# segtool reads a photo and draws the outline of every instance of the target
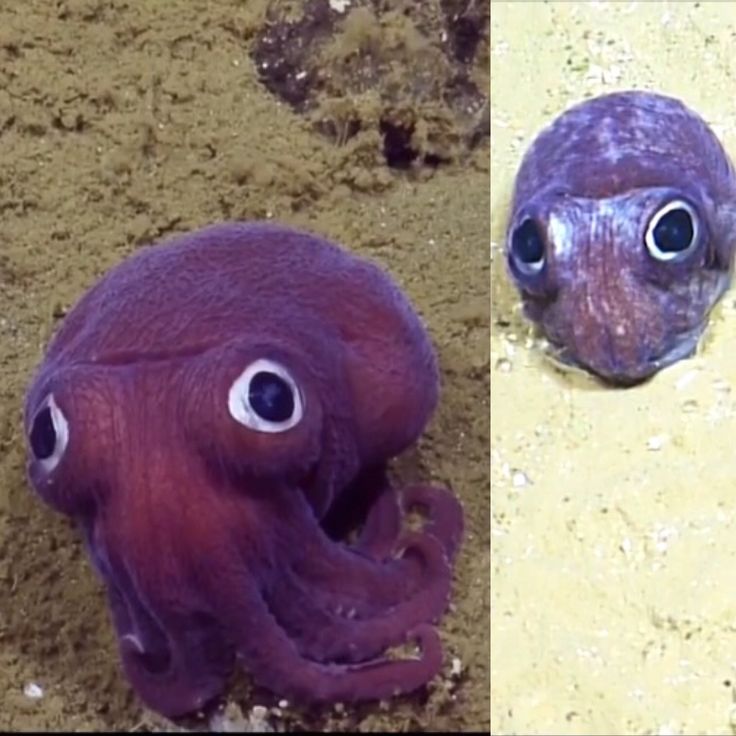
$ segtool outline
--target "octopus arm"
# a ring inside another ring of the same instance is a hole
[[[408,631],[420,624],[437,621],[447,608],[450,592],[451,570],[440,544],[434,538],[414,533],[406,536],[404,542],[422,550],[423,559],[429,563],[424,584],[415,591],[407,591],[406,599],[366,617],[360,617],[357,609],[351,607],[351,599],[337,604],[331,590],[326,593],[311,583],[307,583],[287,567],[266,595],[267,603],[274,617],[294,641],[303,656],[319,661],[363,661],[379,655],[389,647],[404,643]]]
[[[407,534],[400,539],[393,557],[381,561],[366,556],[347,546],[332,542],[322,535],[313,533],[302,535],[302,544],[305,554],[291,557],[290,563],[294,572],[311,589],[332,606],[355,609],[357,619],[378,615],[406,600],[417,591],[427,586],[427,582],[435,578],[449,577],[447,559],[432,536],[425,534]]]
[[[462,538],[464,524],[462,506],[456,496],[446,489],[437,487],[425,486],[413,486],[403,490],[401,499],[404,512],[408,513],[415,509],[419,510],[425,519],[423,531],[437,538],[442,545],[450,562],[454,560]]]
[[[148,601],[141,597],[141,591],[132,588],[133,580],[117,568],[114,576],[107,579],[107,591],[114,623],[118,636],[123,667],[128,678],[147,706],[170,718],[197,711],[221,693],[232,671],[235,659],[232,649],[225,640],[215,619],[205,614],[182,610],[178,611],[162,601]],[[119,583],[127,591],[124,595],[119,587]]]
[[[402,527],[401,511],[397,491],[391,486],[387,484],[370,509],[362,528],[354,549],[363,554],[377,560],[384,560],[388,558],[396,547]]]
[[[420,657],[397,660],[383,658],[357,664],[319,663],[304,656],[271,612],[262,594],[247,575],[240,575],[227,586],[218,586],[211,592],[221,621],[227,628],[236,644],[241,660],[257,683],[295,702],[314,703],[345,702],[387,698],[412,691],[424,685],[439,672],[442,662],[441,644],[436,631],[429,625],[420,625],[408,634],[408,638],[415,641],[420,649]]]

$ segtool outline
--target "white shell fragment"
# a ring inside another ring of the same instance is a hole
[[[450,673],[452,677],[459,677],[462,672],[462,661],[457,657],[452,658]]]
[[[23,689],[24,695],[31,699],[39,699],[43,697],[44,693],[42,688],[37,684],[32,682],[26,684]]]
[[[651,451],[660,451],[666,443],[668,439],[666,435],[656,435],[649,438],[647,442],[647,449]]]

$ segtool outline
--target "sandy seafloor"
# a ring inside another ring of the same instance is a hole
[[[107,268],[158,238],[225,219],[270,219],[312,229],[385,266],[411,298],[437,346],[442,374],[441,405],[421,441],[392,466],[397,483],[427,481],[453,485],[467,513],[467,532],[456,570],[452,608],[439,626],[446,650],[445,670],[421,694],[384,703],[309,712],[278,704],[278,699],[251,688],[246,674],[234,677],[226,712],[213,721],[179,724],[188,728],[463,730],[488,728],[489,502],[488,143],[470,134],[475,146],[462,149],[479,109],[462,109],[473,84],[465,83],[454,98],[454,112],[443,108],[428,69],[439,74],[451,67],[437,48],[439,1],[419,7],[403,0],[382,4],[380,21],[371,9],[360,11],[332,48],[325,90],[337,98],[331,137],[260,84],[250,52],[264,20],[262,0],[165,0],[20,0],[0,3],[0,730],[174,729],[142,708],[123,679],[104,594],[71,524],[41,504],[26,484],[21,416],[23,393],[48,337],[73,303]],[[403,116],[416,117],[417,166],[397,170],[386,166],[379,121],[394,114],[384,96],[390,87]],[[462,61],[481,90],[487,90],[488,46],[480,42],[477,63]],[[350,89],[353,69],[366,71],[361,95]],[[280,2],[284,17],[298,17],[302,3]],[[414,31],[415,14],[432,31],[426,39]],[[347,17],[352,2],[337,3]],[[349,87],[340,104],[340,83]]]
[[[506,3],[493,1],[491,27],[492,250],[493,254],[492,399],[492,733],[499,734],[728,734],[736,730],[736,298],[732,289],[715,312],[698,355],[658,374],[653,381],[633,389],[608,389],[583,375],[558,372],[542,354],[519,311],[516,295],[505,276],[501,250],[513,177],[531,137],[563,109],[591,94],[630,88],[655,90],[682,98],[711,124],[733,157],[736,153],[736,106],[734,94],[736,7],[732,2]]]

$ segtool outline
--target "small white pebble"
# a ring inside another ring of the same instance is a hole
[[[454,677],[459,677],[462,671],[462,663],[460,659],[456,657],[452,659],[450,675]]]
[[[512,475],[512,485],[517,488],[525,487],[530,483],[530,479],[523,471],[519,470],[515,470]]]
[[[506,358],[500,358],[496,363],[496,367],[500,372],[507,373],[511,371],[512,365],[511,361]]]
[[[27,684],[26,684],[23,691],[25,696],[32,699],[39,699],[43,697],[43,689],[37,684],[32,682]]]
[[[278,702],[278,706],[283,709],[285,709],[289,706],[289,702],[287,700],[283,699]]]
[[[671,540],[678,536],[678,530],[674,527],[668,527],[660,526],[650,535],[654,543],[655,549],[661,553],[666,552],[669,546]]]
[[[660,451],[668,439],[666,435],[656,435],[649,438],[647,442],[647,449],[651,451]]]
[[[251,713],[252,717],[261,720],[265,719],[268,713],[268,709],[264,706],[260,705],[252,706]]]

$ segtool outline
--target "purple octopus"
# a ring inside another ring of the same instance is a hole
[[[418,484],[399,493],[387,482],[386,462],[417,440],[438,401],[438,370],[431,342],[406,297],[379,268],[318,237],[272,224],[225,222],[143,249],[108,273],[73,308],[52,341],[27,393],[25,412],[29,479],[42,500],[79,523],[91,558],[106,587],[125,672],[144,704],[170,718],[197,711],[221,694],[238,657],[257,683],[284,697],[304,704],[379,699],[416,690],[437,674],[443,662],[440,641],[434,626],[448,606],[453,562],[462,535],[463,507],[449,490]],[[412,640],[420,647],[417,655],[390,659],[387,648]],[[408,511],[415,510],[423,523],[410,528]]]
[[[538,136],[524,158],[516,181],[506,246],[509,271],[521,293],[526,315],[538,324],[563,361],[586,368],[609,382],[631,385],[694,353],[713,307],[730,284],[736,243],[736,177],[730,160],[712,131],[701,118],[673,98],[647,92],[629,91],[603,95],[570,108]]]

